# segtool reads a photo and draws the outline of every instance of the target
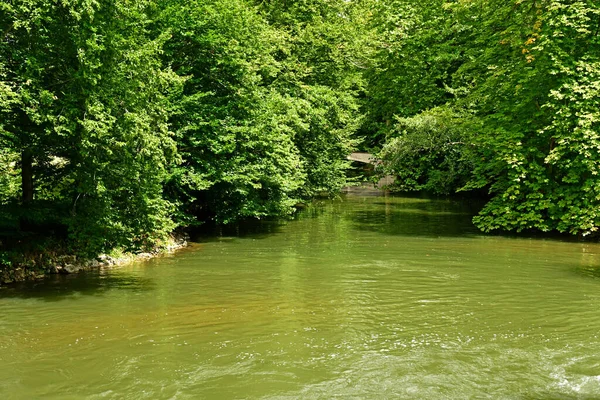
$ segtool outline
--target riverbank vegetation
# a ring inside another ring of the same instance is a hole
[[[144,0],[88,1],[60,1],[34,0],[3,3],[0,22],[0,201],[2,205],[2,245],[7,249],[58,240],[68,253],[92,256],[118,248],[143,251],[163,242],[176,227],[209,220],[225,224],[242,218],[290,215],[297,203],[319,193],[335,194],[345,183],[346,156],[355,146],[354,132],[360,120],[358,98],[361,77],[351,65],[354,51],[352,20],[339,18],[341,12],[349,16],[354,6],[341,2],[324,7],[319,3],[288,6],[283,3],[256,4],[242,0],[210,0],[153,2]]]
[[[381,13],[384,21],[393,21],[393,25],[379,24],[381,37],[387,38],[378,59],[377,69],[369,73],[369,92],[373,99],[369,116],[386,140],[382,141],[386,172],[400,175],[398,188],[441,192],[474,191],[490,195],[490,200],[473,222],[484,231],[555,231],[584,235],[596,234],[600,222],[600,187],[598,180],[600,158],[600,4],[590,1],[486,1],[472,0],[461,2],[436,1],[420,4],[400,1],[391,3]]]
[[[427,191],[439,194],[470,192],[490,200],[473,222],[483,230],[537,230],[592,235],[600,224],[600,129],[600,6],[590,1],[521,0],[505,2],[476,0],[416,2],[411,0],[303,1],[202,0],[157,2],[149,0],[75,1],[17,0],[0,4],[0,262],[8,264],[16,248],[58,246],[67,253],[91,257],[114,250],[143,251],[163,243],[176,228],[209,221],[229,223],[240,219],[290,215],[298,203],[320,194],[334,194],[346,184],[347,155],[356,148],[379,153],[382,173],[398,176],[394,189]]]

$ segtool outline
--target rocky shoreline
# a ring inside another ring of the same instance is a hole
[[[0,286],[8,284],[32,280],[42,279],[53,274],[72,274],[104,268],[109,268],[126,265],[133,262],[147,260],[165,254],[172,253],[187,246],[189,238],[185,233],[172,236],[171,241],[164,245],[157,248],[150,252],[134,253],[128,253],[115,257],[104,254],[92,259],[80,259],[74,255],[62,255],[50,258],[40,255],[38,260],[31,260],[15,267],[4,267],[0,265]]]

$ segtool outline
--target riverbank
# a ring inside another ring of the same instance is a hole
[[[162,255],[172,253],[187,246],[189,238],[185,233],[172,234],[169,239],[147,252],[133,253],[115,251],[109,254],[102,254],[95,258],[79,258],[75,255],[65,254],[58,254],[52,251],[41,251],[11,265],[0,265],[0,286],[18,282],[41,279],[54,274],[74,274],[102,268],[111,268],[125,265],[133,262],[147,260]]]

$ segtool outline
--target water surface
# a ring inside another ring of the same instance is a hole
[[[537,399],[600,399],[600,245],[535,238],[483,236],[471,227],[469,203],[392,197],[352,196],[307,209],[293,221],[253,224],[216,236],[207,236],[178,254],[110,271],[57,278],[0,290],[0,399],[290,399],[294,398]]]

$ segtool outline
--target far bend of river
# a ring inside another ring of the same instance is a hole
[[[68,277],[55,277],[41,282],[0,289],[0,399],[323,399],[336,398],[377,399],[600,399],[600,245],[550,239],[485,236],[471,228],[469,207],[459,202],[392,197],[350,196],[304,210],[294,221],[264,222],[238,230],[238,235],[206,237],[177,254],[113,270]]]

